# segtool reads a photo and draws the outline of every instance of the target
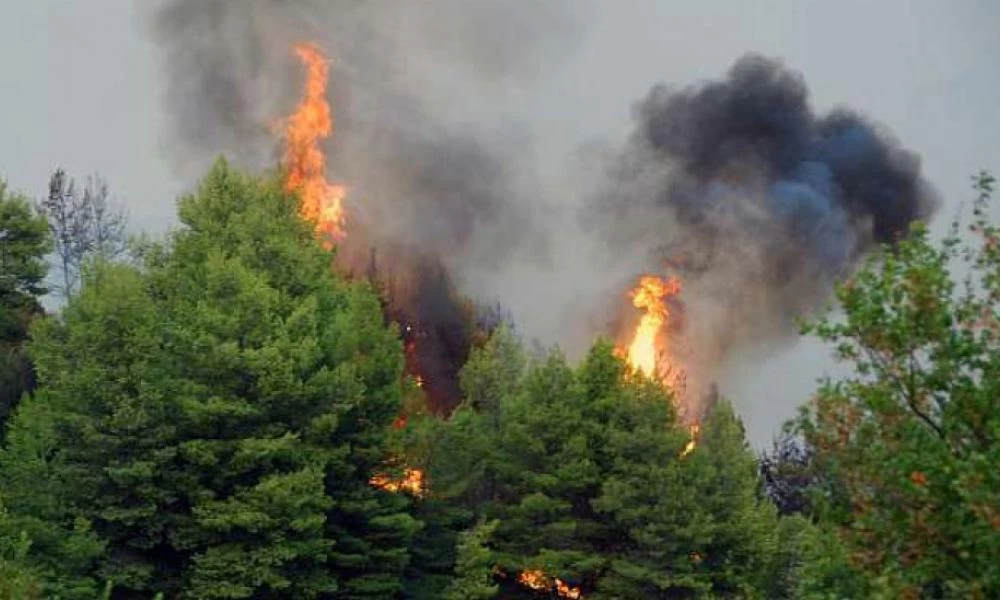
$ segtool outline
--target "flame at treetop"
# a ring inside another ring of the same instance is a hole
[[[333,240],[343,239],[344,233],[345,216],[343,204],[345,189],[326,180],[326,157],[320,145],[321,141],[331,135],[333,128],[333,117],[326,95],[329,70],[329,61],[320,48],[310,43],[296,45],[295,52],[306,68],[306,79],[301,100],[293,114],[283,122],[283,133],[285,142],[284,165],[287,174],[285,184],[286,189],[300,194],[300,215],[315,224],[316,231],[326,246],[331,247]]]
[[[630,293],[633,305],[644,311],[636,327],[631,344],[626,351],[620,351],[632,368],[648,377],[659,379],[675,393],[675,401],[682,401],[680,385],[683,375],[675,366],[669,364],[669,360],[661,350],[667,343],[662,337],[663,328],[669,323],[670,312],[665,300],[681,292],[681,283],[675,276],[665,279],[657,276],[648,275],[640,278],[639,283]],[[701,426],[696,422],[689,426],[690,437],[679,457],[684,458],[696,449]]]
[[[638,285],[631,293],[632,301],[634,306],[645,311],[641,317],[626,355],[628,363],[635,369],[650,377],[662,377],[664,370],[659,363],[658,340],[662,328],[669,321],[670,313],[664,299],[679,293],[681,289],[680,281],[675,278],[664,279],[656,276],[648,275],[641,278]]]

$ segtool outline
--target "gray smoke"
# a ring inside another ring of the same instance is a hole
[[[300,91],[302,70],[290,50],[296,42],[314,41],[333,58],[330,93],[338,128],[328,145],[331,177],[349,185],[348,205],[354,227],[368,230],[373,244],[385,239],[453,257],[458,253],[490,263],[500,259],[497,253],[526,239],[536,250],[543,237],[530,230],[532,204],[516,202],[533,182],[518,157],[529,142],[517,124],[497,123],[491,130],[466,124],[456,115],[469,110],[462,90],[496,88],[540,76],[566,53],[577,29],[563,0],[524,10],[499,0],[438,0],[432,4],[345,0],[170,0],[152,14],[153,34],[164,50],[166,79],[164,103],[172,122],[164,143],[181,176],[192,181],[212,158],[222,153],[245,166],[256,169],[274,166],[280,155],[274,126],[293,108]],[[488,222],[490,231],[502,230],[509,243],[503,245],[483,234]]]
[[[898,241],[914,220],[930,218],[939,203],[933,188],[921,177],[919,157],[902,147],[890,133],[856,112],[842,108],[820,116],[810,107],[807,87],[799,74],[770,59],[750,54],[736,61],[724,79],[675,90],[658,84],[635,109],[636,128],[624,153],[615,160],[610,189],[588,216],[614,247],[646,251],[661,267],[680,274],[686,285],[683,302],[689,308],[684,335],[695,371],[702,369],[705,377],[742,344],[757,352],[794,331],[793,320],[819,308],[829,297],[833,281],[848,274],[876,244]]]
[[[527,261],[545,263],[550,250],[542,219],[538,218],[537,176],[530,162],[532,141],[524,125],[483,117],[481,99],[507,86],[531,82],[560,61],[576,36],[568,0],[558,0],[526,9],[501,0],[436,0],[432,3],[349,0],[168,0],[150,16],[155,38],[163,48],[165,76],[164,105],[172,123],[164,145],[181,177],[192,182],[220,153],[252,170],[274,167],[280,159],[279,119],[293,110],[301,91],[303,70],[291,51],[296,43],[307,41],[321,46],[332,60],[329,93],[336,123],[334,135],[326,144],[330,179],[347,186],[348,237],[337,252],[342,266],[357,273],[375,273],[397,303],[390,312],[419,343],[418,363],[437,408],[455,403],[455,375],[469,348],[460,294],[494,302],[494,289],[484,289],[471,280],[482,275],[491,284],[508,265]]]
[[[615,318],[634,316],[625,293],[643,272],[673,272],[684,280],[673,350],[683,358],[691,380],[708,383],[734,357],[791,339],[794,318],[816,311],[829,297],[834,280],[850,273],[875,244],[899,239],[911,221],[930,217],[938,201],[921,174],[919,160],[883,128],[849,109],[816,115],[801,76],[774,61],[755,56],[741,58],[723,79],[680,89],[658,85],[635,107],[635,130],[623,148],[605,153],[556,185],[539,172],[530,128],[491,113],[490,94],[545,78],[573,48],[580,29],[572,0],[525,4],[501,0],[402,2],[351,0],[169,0],[152,17],[154,35],[164,50],[165,107],[173,121],[164,145],[181,175],[193,181],[220,152],[250,168],[271,168],[280,157],[275,123],[292,109],[300,92],[302,72],[290,49],[304,39],[321,45],[333,59],[330,90],[337,130],[328,145],[331,179],[348,186],[349,238],[343,253],[362,266],[377,245],[380,269],[434,274],[441,291],[420,284],[403,318],[444,323],[438,336],[451,362],[458,362],[465,348],[453,340],[458,311],[450,290],[510,307],[520,330],[578,356],[596,335],[619,335],[630,328]]]

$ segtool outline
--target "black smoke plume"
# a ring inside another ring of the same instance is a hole
[[[723,79],[680,89],[657,85],[635,109],[636,128],[624,154],[615,163],[610,192],[600,201],[596,223],[616,247],[643,244],[662,266],[681,274],[686,286],[682,296],[690,310],[686,340],[694,370],[710,371],[736,346],[750,343],[755,351],[793,331],[793,318],[807,315],[828,299],[833,281],[847,275],[876,244],[893,243],[905,235],[912,221],[930,218],[938,204],[935,192],[921,174],[919,158],[899,144],[888,131],[852,110],[841,108],[819,115],[810,107],[808,90],[801,76],[774,60],[750,54],[738,60]]]

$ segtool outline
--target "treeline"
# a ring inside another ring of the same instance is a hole
[[[1,392],[11,399],[0,457],[0,598],[136,598],[526,599],[541,598],[988,598],[1000,596],[1000,408],[995,400],[1000,382],[1000,234],[986,217],[993,179],[982,175],[971,229],[935,245],[920,228],[838,290],[843,316],[810,326],[855,368],[855,376],[823,384],[771,453],[760,459],[748,447],[741,422],[725,400],[717,401],[703,423],[694,451],[667,389],[630,372],[608,344],[597,341],[581,365],[570,365],[559,352],[528,352],[509,328],[500,327],[473,351],[459,378],[464,403],[448,417],[430,415],[420,387],[405,375],[400,338],[368,282],[346,280],[331,269],[331,253],[321,247],[276,178],[254,178],[218,162],[195,193],[179,202],[180,228],[163,241],[134,247],[127,262],[101,251],[80,261],[81,280],[58,315],[43,315],[38,304],[54,239],[44,209],[0,188],[0,306]],[[969,279],[963,287],[950,274],[957,262]]]

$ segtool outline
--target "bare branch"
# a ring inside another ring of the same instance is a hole
[[[127,220],[124,210],[111,201],[106,181],[95,175],[88,178],[82,193],[78,192],[74,181],[61,169],[57,169],[50,179],[48,197],[38,203],[38,208],[47,218],[55,244],[55,260],[62,275],[62,284],[56,287],[61,295],[66,298],[71,297],[79,285],[83,265],[94,256],[111,261],[120,257],[127,251],[126,225]]]

